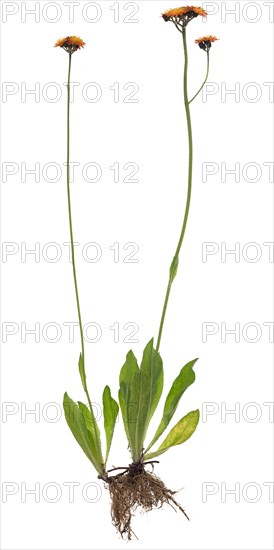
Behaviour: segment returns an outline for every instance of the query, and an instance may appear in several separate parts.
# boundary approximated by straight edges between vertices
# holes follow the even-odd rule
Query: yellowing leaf
[[[162,454],[172,447],[183,443],[189,439],[195,431],[199,421],[199,410],[195,410],[190,412],[179,421],[170,432],[158,449],[157,451],[151,453],[145,454],[145,460],[149,460],[153,458]]]

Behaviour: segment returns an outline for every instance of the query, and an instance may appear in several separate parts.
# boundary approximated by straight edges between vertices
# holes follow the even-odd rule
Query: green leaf
[[[199,421],[199,410],[195,410],[190,412],[178,422],[170,432],[157,451],[150,453],[146,454],[144,458],[145,460],[149,460],[153,458],[162,454],[172,447],[183,443],[189,439],[196,429]]]
[[[93,421],[90,426],[88,421],[91,421],[91,416],[90,412],[85,405],[75,403],[65,392],[63,403],[66,421],[72,433],[86,455],[92,463],[99,474],[102,474],[102,466],[103,462],[102,455],[98,446],[96,438],[94,436],[95,430]],[[88,410],[89,414],[86,414]]]
[[[78,365],[80,375],[82,383],[83,388],[86,392],[86,378],[84,364],[83,358],[81,353],[80,353]]]
[[[163,367],[162,360],[158,352],[153,347],[153,338],[147,345],[144,351],[140,369],[141,380],[140,389],[140,394],[135,439],[135,449],[139,456],[143,450],[144,442],[150,421],[156,409],[163,390]]]
[[[131,352],[127,355],[126,362],[121,370],[120,377],[120,386],[119,397],[125,428],[131,451],[133,460],[138,461],[143,451],[144,441],[149,423],[154,413],[159,401],[163,387],[163,369],[161,357],[153,348],[153,339],[147,345],[144,351],[140,369],[133,353]]]
[[[104,421],[104,425],[106,436],[106,452],[105,465],[107,462],[109,453],[111,445],[116,421],[119,409],[117,402],[112,398],[111,393],[109,386],[106,386],[103,393],[103,407]]]
[[[84,404],[78,400],[78,404],[81,411],[83,415],[86,425],[87,429],[91,432],[93,439],[96,445],[97,453],[100,458],[101,464],[103,459],[102,456],[102,450],[101,443],[100,432],[96,419],[95,419],[93,411],[91,412],[89,408]]]
[[[87,429],[92,433],[94,440],[96,444],[98,455],[102,456],[102,452],[100,436],[100,431],[91,406],[91,411],[87,406],[80,402],[78,402],[80,408],[84,416],[86,423]],[[78,365],[83,388],[87,395],[88,395],[87,389],[86,378],[85,368],[82,354],[80,353]]]
[[[172,283],[176,277],[178,271],[179,263],[179,256],[175,256],[173,259],[173,260],[170,267],[170,282]]]
[[[137,417],[137,413],[139,401],[140,381],[140,374],[137,361],[132,351],[130,351],[126,357],[126,361],[120,372],[120,380],[119,400],[125,429],[131,451],[133,454],[134,446],[135,430]]]
[[[182,396],[186,390],[190,385],[194,383],[195,379],[195,374],[193,368],[198,359],[195,359],[186,364],[181,370],[179,375],[174,381],[168,394],[165,402],[163,414],[161,421],[155,434],[151,442],[147,448],[146,452],[150,449],[159,438],[162,434],[170,422],[177,408],[179,402]]]

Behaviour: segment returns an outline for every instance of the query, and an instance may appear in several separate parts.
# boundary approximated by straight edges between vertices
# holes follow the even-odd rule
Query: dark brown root
[[[131,540],[134,533],[131,526],[133,516],[138,507],[147,512],[155,508],[160,508],[166,503],[178,509],[189,519],[182,507],[175,501],[174,495],[177,493],[168,489],[161,480],[154,473],[147,472],[141,462],[136,464],[132,464],[123,472],[115,476],[108,478],[108,485],[111,497],[111,515],[113,524],[122,537]]]

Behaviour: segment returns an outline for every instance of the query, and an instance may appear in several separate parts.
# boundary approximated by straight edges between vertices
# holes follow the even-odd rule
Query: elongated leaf
[[[147,448],[146,452],[150,449],[159,438],[169,424],[177,408],[179,402],[182,396],[186,390],[190,385],[194,383],[195,379],[195,374],[193,370],[193,367],[197,361],[197,359],[195,359],[186,364],[181,370],[179,375],[174,381],[168,394],[165,402],[163,414],[161,421],[155,434],[151,442]]]
[[[134,452],[134,443],[139,400],[140,384],[140,373],[137,361],[132,351],[130,351],[126,357],[126,361],[120,372],[120,381],[119,400],[125,429],[132,455]]]
[[[107,462],[109,453],[111,445],[116,421],[119,409],[117,402],[112,398],[111,393],[109,386],[106,386],[103,393],[103,403],[104,425],[106,437],[106,452],[105,465]]]
[[[83,415],[88,431],[91,433],[96,449],[97,456],[100,457],[100,461],[101,465],[103,463],[102,450],[100,432],[97,422],[94,416],[93,411],[91,412],[89,408],[84,404],[79,401],[78,400],[78,405]]]
[[[92,433],[94,440],[96,444],[97,452],[102,458],[102,451],[100,435],[100,431],[96,420],[94,414],[92,407],[91,406],[91,411],[85,404],[78,402],[80,408],[84,416],[86,423],[87,429]],[[78,365],[81,379],[84,391],[87,393],[87,389],[85,369],[83,358],[82,354],[80,353]]]
[[[86,392],[86,379],[84,365],[82,354],[80,353],[78,365],[80,375],[82,383],[83,388]]]
[[[151,453],[145,454],[145,460],[149,460],[153,458],[162,454],[172,447],[183,443],[189,439],[196,429],[199,421],[199,410],[195,410],[190,412],[177,423],[160,446],[157,451]]]
[[[99,474],[102,474],[102,464],[103,462],[101,454],[98,450],[97,444],[92,431],[88,429],[86,420],[83,412],[84,404],[78,405],[65,393],[63,403],[66,421],[72,433],[86,455],[92,463]]]
[[[161,358],[159,354],[153,347],[153,339],[147,345],[144,351],[140,369],[133,353],[131,352],[127,355],[126,362],[121,370],[120,377],[120,384],[119,399],[126,431],[132,455],[133,461],[138,461],[143,451],[144,441],[148,426],[158,404],[163,388],[163,368]]]
[[[153,347],[153,338],[147,345],[144,351],[140,369],[141,380],[140,389],[140,395],[136,427],[135,442],[135,449],[138,455],[142,452],[145,438],[149,424],[157,406],[163,390],[163,369],[162,360],[158,352]]]

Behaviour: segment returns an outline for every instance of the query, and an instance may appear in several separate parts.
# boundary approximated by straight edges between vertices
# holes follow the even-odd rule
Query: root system
[[[155,508],[160,508],[166,503],[179,510],[189,519],[186,513],[174,497],[177,491],[172,491],[166,487],[162,480],[156,476],[153,472],[146,471],[144,463],[133,463],[121,473],[115,476],[109,477],[107,482],[111,498],[111,515],[113,524],[122,537],[131,540],[134,533],[132,529],[132,517],[138,508],[147,512]]]

